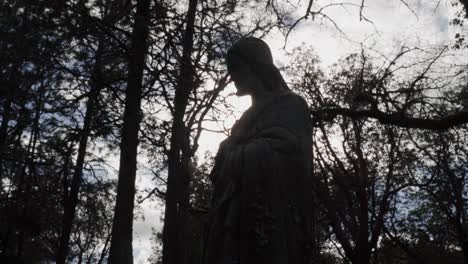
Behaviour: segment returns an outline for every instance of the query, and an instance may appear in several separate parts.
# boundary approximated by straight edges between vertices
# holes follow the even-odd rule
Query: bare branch
[[[356,110],[345,108],[325,108],[327,109],[312,110],[311,113],[315,121],[321,120],[330,121],[338,115],[355,118],[370,118],[378,120],[381,124],[388,124],[395,125],[399,127],[431,130],[438,131],[445,130],[460,125],[468,123],[468,111],[464,110],[441,118],[430,119],[410,117],[402,113],[394,112],[396,113],[385,113],[377,109],[371,110]]]
[[[410,6],[406,1],[407,0],[400,0],[400,2],[402,2],[414,15],[417,19],[418,21],[419,19],[419,17],[413,8],[411,7]]]

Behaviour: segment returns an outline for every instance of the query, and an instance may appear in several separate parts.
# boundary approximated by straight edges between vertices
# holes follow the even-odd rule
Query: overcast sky
[[[320,58],[324,67],[331,65],[344,55],[360,51],[361,45],[378,51],[390,57],[398,52],[403,45],[410,47],[419,46],[447,45],[453,42],[454,32],[449,22],[453,17],[454,11],[449,1],[425,0],[407,0],[409,8],[399,0],[366,0],[363,14],[370,22],[364,20],[360,21],[359,10],[360,0],[345,1],[358,6],[347,5],[328,8],[324,11],[346,35],[339,32],[334,25],[325,19],[308,20],[298,25],[291,34],[284,51],[284,36],[278,32],[274,32],[265,39],[271,48],[276,66],[282,66],[287,65],[291,58],[287,56],[287,52],[299,46],[312,46]],[[161,231],[161,206],[151,201],[146,201],[141,205],[140,216],[134,223],[134,256],[136,264],[147,263],[147,259],[151,254],[151,227]],[[224,139],[222,135],[211,133],[204,133],[201,138],[199,154],[209,151],[215,152],[220,141]],[[140,168],[137,173],[137,189],[142,190],[152,186],[152,176],[143,169],[144,158],[139,157]],[[237,109],[237,119],[250,103],[250,98],[246,97],[231,98]],[[312,10],[316,10],[334,1],[324,0],[315,0]],[[298,8],[295,15],[299,16],[304,14],[304,8]],[[230,93],[234,92],[234,88],[231,84],[225,92]],[[232,125],[236,118],[232,118],[227,121],[227,125]]]

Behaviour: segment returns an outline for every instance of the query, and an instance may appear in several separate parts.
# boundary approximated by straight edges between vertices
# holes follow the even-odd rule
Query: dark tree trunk
[[[171,132],[170,149],[168,156],[168,174],[166,195],[164,224],[163,235],[163,251],[162,264],[183,264],[187,263],[188,257],[188,237],[187,222],[189,205],[188,192],[188,188],[190,180],[190,174],[188,170],[188,165],[189,159],[188,155],[189,134],[186,130],[184,123],[184,116],[188,102],[188,97],[193,85],[194,70],[192,64],[191,58],[193,47],[194,24],[197,4],[197,0],[190,0],[186,20],[186,26],[183,38],[183,50],[182,61],[180,62],[181,68],[175,93],[173,120]]]
[[[462,245],[461,244],[464,259],[464,263],[467,264],[468,264],[468,242],[465,237],[463,241],[461,241]]]
[[[42,114],[43,104],[43,97],[45,86],[42,84],[38,91],[38,96],[35,107],[34,115],[34,119],[32,127],[31,136],[26,157],[25,158],[24,165],[20,173],[18,197],[16,201],[20,201],[16,205],[14,221],[22,222],[22,220],[30,218],[30,211],[29,207],[32,196],[32,189],[35,171],[35,155],[40,135],[40,119]],[[22,223],[15,229],[17,243],[16,248],[16,255],[20,260],[23,254],[25,238],[28,234],[27,227]],[[21,207],[21,212],[18,216],[16,214]]]
[[[143,73],[147,48],[147,43],[149,23],[149,16],[150,0],[138,0],[132,35],[132,44],[129,57],[128,75],[122,133],[120,163],[115,211],[112,228],[112,234],[109,257],[109,263],[112,264],[122,263],[129,264],[133,263],[132,248],[132,235],[136,169],[137,161],[137,157],[138,135],[141,117],[140,108],[141,102]]]
[[[353,264],[366,264],[370,263],[370,258],[371,246],[369,243],[369,208],[367,188],[368,184],[368,175],[367,162],[362,149],[362,127],[353,119],[353,127],[356,144],[356,152],[358,168],[358,171],[355,172],[356,174],[358,184],[357,197],[359,205],[358,206],[359,210],[358,215],[359,228],[355,250],[355,259],[353,260]]]
[[[86,107],[86,112],[82,129],[80,134],[80,138],[76,163],[71,183],[70,193],[64,197],[64,213],[62,221],[62,231],[60,237],[59,246],[57,254],[57,264],[65,264],[68,252],[70,235],[72,230],[73,222],[78,202],[79,191],[81,184],[82,175],[88,140],[91,130],[91,125],[95,115],[96,109],[96,103],[99,93],[103,87],[101,71],[101,60],[103,45],[101,38],[96,54],[96,59],[91,81],[91,89]]]
[[[463,194],[464,186],[464,181],[460,181],[455,174],[451,169],[449,164],[446,159],[443,166],[446,171],[446,177],[452,182],[452,186],[453,190],[457,190],[456,196],[454,200],[455,200],[455,217],[452,218],[454,223],[458,241],[462,250],[463,255],[465,264],[468,264],[468,239],[466,230],[465,217],[465,211]],[[450,217],[450,215],[447,216]]]
[[[458,236],[459,242],[461,245],[462,250],[465,264],[468,264],[468,241],[465,230],[462,225],[461,223],[460,223],[457,229],[458,233],[459,233]]]
[[[6,98],[3,104],[2,121],[0,127],[0,191],[2,190],[3,166],[3,160],[5,155],[7,138],[8,128],[8,123],[10,120],[12,102],[10,98]]]

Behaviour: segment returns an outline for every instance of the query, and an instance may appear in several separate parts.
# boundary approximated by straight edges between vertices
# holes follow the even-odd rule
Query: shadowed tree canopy
[[[428,1],[408,0],[320,0],[282,1],[212,0],[68,0],[62,1],[0,0],[0,263],[128,263],[199,264],[233,260],[242,263],[304,263],[311,258],[313,263],[468,263],[468,196],[466,159],[468,152],[468,78],[466,28],[467,0]],[[239,95],[251,96],[252,104],[245,112],[241,109],[246,103]]]

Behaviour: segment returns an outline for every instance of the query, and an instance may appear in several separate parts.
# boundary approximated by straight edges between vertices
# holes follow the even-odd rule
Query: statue
[[[274,65],[270,49],[266,43],[257,38],[249,37],[236,42],[229,50],[227,56],[228,70],[237,89],[237,95],[251,95],[252,105],[233,126],[230,136],[220,145],[210,177],[214,185],[214,191],[209,220],[205,234],[202,264],[307,264],[311,253],[311,191],[311,157],[312,145],[311,122],[307,105],[301,97],[290,91],[279,71]]]

